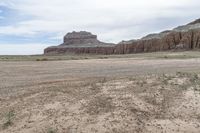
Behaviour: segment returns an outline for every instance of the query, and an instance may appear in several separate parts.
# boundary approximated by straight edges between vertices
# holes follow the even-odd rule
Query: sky
[[[154,33],[173,28],[180,25],[186,24],[200,17],[200,0],[0,0],[0,55],[23,55],[42,54],[44,48],[54,45],[60,45],[63,41],[63,37],[66,33],[74,31],[88,31],[98,35],[98,39],[105,42],[112,42],[117,43],[123,40],[137,39],[150,33]]]

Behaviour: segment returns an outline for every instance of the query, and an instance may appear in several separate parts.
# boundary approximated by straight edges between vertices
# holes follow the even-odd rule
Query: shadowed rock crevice
[[[97,39],[97,36],[85,31],[68,33],[64,38],[64,43],[58,46],[49,47],[44,50],[44,54],[64,54],[68,53],[83,54],[129,54],[133,53],[152,52],[160,51],[175,50],[190,50],[199,49],[200,47],[200,19],[198,19],[186,25],[180,26],[177,27],[172,30],[167,30],[160,33],[154,34],[150,34],[140,39],[136,40],[123,41],[117,44],[107,43],[102,42]]]

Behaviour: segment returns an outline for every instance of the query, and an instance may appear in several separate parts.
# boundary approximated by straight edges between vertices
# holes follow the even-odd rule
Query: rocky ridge
[[[101,42],[97,39],[97,36],[85,31],[68,33],[64,38],[64,43],[58,46],[51,47],[47,48],[44,50],[44,54],[57,54],[74,53],[78,54],[82,53],[97,54],[128,54],[132,53],[149,52],[163,51],[172,50],[188,50],[199,49],[200,47],[200,19],[198,19],[186,25],[180,26],[172,30],[168,30],[160,33],[154,34],[150,34],[142,38],[137,40],[123,41],[117,44],[112,44]]]

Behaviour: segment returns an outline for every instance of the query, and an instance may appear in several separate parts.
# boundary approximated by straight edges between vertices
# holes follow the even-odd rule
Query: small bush
[[[36,59],[36,61],[48,61],[48,59],[47,58],[44,58],[40,59]]]
[[[164,56],[165,59],[169,58],[167,57],[169,56]]]
[[[48,128],[47,131],[47,133],[56,133],[56,130],[52,128]]]
[[[107,81],[106,77],[103,78],[98,81],[101,83],[106,83]]]
[[[99,59],[108,59],[108,57],[99,57]]]
[[[6,117],[6,121],[3,125],[3,127],[4,129],[12,125],[13,124],[13,120],[15,115],[14,110],[12,110],[8,112],[5,117]]]

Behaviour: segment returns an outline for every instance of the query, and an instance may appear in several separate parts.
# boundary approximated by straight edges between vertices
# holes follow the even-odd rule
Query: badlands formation
[[[57,54],[65,54],[69,53],[82,54],[129,54],[133,53],[152,52],[160,51],[177,50],[190,50],[199,49],[200,47],[200,19],[198,19],[186,25],[180,26],[171,30],[164,31],[160,33],[156,34],[150,34],[140,39],[127,41],[123,41],[117,44],[107,43],[102,42],[97,39],[97,36],[92,34],[92,33],[84,31],[79,32],[75,32],[69,33],[64,36],[64,43],[58,46],[55,46],[49,47],[44,50],[44,54],[48,55]]]

